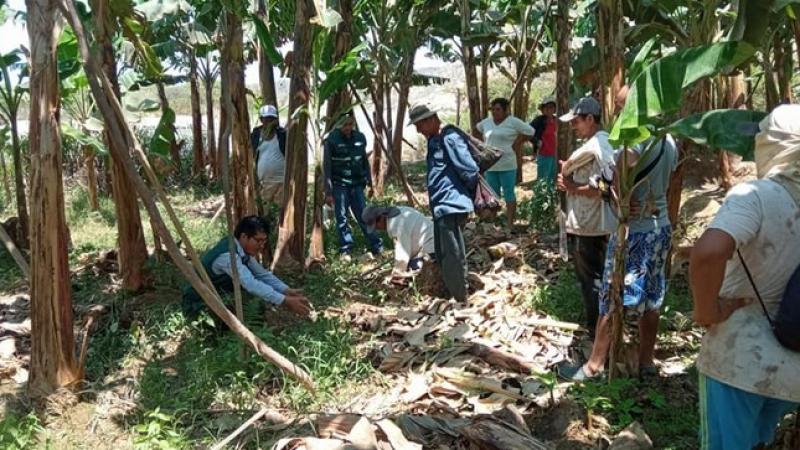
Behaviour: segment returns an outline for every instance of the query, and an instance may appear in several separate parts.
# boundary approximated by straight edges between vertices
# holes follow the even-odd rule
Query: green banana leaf
[[[167,108],[164,112],[155,130],[149,146],[150,152],[166,158],[169,156],[170,148],[170,143],[174,138],[174,125],[176,117],[174,112],[171,108]]]
[[[684,90],[700,79],[718,74],[741,64],[752,56],[756,50],[753,46],[745,42],[734,41],[701,46],[678,51],[657,60],[645,68],[639,76],[632,82],[626,103],[614,124],[610,134],[610,142],[616,146],[631,146],[646,140],[651,134],[646,125],[653,125],[659,117],[678,112],[680,108]]]
[[[103,142],[93,135],[85,133],[78,129],[66,123],[62,122],[60,127],[62,136],[66,138],[70,138],[78,143],[82,146],[88,146],[92,148],[96,154],[105,156],[108,155],[108,151]]]
[[[319,90],[320,103],[330,98],[336,92],[346,87],[351,80],[358,75],[362,67],[360,54],[366,49],[366,43],[361,43],[349,51],[327,74],[325,79],[321,84]]]
[[[255,26],[257,36],[260,44],[271,64],[277,66],[283,64],[283,59],[276,46],[270,30],[261,18],[254,14],[250,14],[249,17]]]
[[[753,159],[754,145],[754,135],[758,128],[758,124],[767,114],[766,112],[734,109],[722,109],[709,111],[692,115],[679,120],[668,126],[666,130],[674,136],[691,140],[697,144],[728,151],[739,155],[749,161]]]

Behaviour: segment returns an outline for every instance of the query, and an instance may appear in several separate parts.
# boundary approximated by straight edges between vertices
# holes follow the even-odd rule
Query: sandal
[[[590,376],[585,369],[585,365],[573,366],[564,365],[558,367],[557,372],[558,376],[566,381],[575,382],[580,382],[594,380],[601,380],[604,375],[602,371]]]

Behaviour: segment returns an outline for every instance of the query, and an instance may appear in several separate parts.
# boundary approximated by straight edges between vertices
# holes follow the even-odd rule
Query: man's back
[[[427,166],[427,185],[430,205],[435,219],[448,214],[467,214],[473,211],[472,195],[477,181],[478,168],[468,151],[466,142],[454,131],[434,135],[428,141]]]
[[[645,155],[645,160],[640,166],[644,169],[654,162],[653,168],[633,193],[632,199],[638,202],[641,206],[642,211],[638,218],[632,218],[629,229],[633,232],[648,231],[660,228],[669,224],[667,194],[671,175],[677,166],[678,160],[678,154],[675,140],[668,134]],[[637,152],[643,151],[647,143],[636,147]],[[664,152],[660,153],[662,145]]]

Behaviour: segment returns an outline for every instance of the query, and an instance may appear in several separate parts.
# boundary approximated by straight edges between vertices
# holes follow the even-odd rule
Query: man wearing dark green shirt
[[[261,251],[267,239],[268,225],[263,218],[256,216],[248,216],[241,220],[234,231],[236,254],[232,259],[229,250],[228,236],[224,237],[201,257],[202,264],[217,291],[222,295],[233,292],[232,267],[231,260],[235,260],[240,286],[249,293],[272,305],[283,306],[300,316],[308,316],[311,308],[308,300],[300,289],[292,289],[263,267],[255,258]],[[201,296],[188,284],[184,286],[182,306],[185,314],[191,318],[196,317],[205,306]]]
[[[371,197],[372,183],[369,164],[366,152],[366,137],[355,128],[355,119],[352,113],[347,113],[343,119],[342,125],[330,132],[325,141],[323,166],[325,178],[326,202],[333,205],[340,245],[340,253],[348,257],[352,252],[354,243],[351,229],[348,220],[351,212],[368,241],[369,249],[373,254],[380,254],[382,250],[382,243],[378,234],[368,229],[361,218],[366,202],[364,190],[369,185]]]

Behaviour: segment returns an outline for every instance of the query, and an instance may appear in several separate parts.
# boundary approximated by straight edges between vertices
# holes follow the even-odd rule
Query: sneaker
[[[352,261],[352,257],[350,253],[348,253],[344,252],[346,253],[341,253],[339,257],[340,261],[347,263],[353,262]]]

